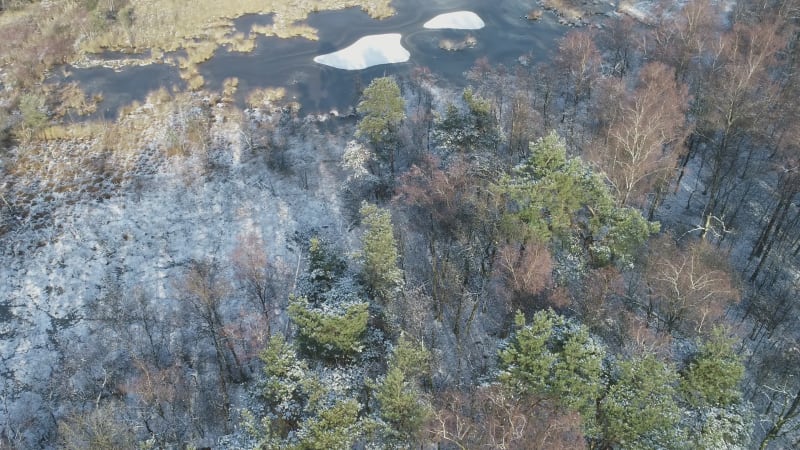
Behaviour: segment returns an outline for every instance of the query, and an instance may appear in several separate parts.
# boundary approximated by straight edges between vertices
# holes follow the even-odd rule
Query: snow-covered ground
[[[345,145],[342,137],[322,133],[314,123],[296,124],[300,131],[286,136],[291,169],[278,174],[268,169],[262,150],[248,150],[240,127],[219,115],[212,123],[212,145],[207,156],[167,157],[137,176],[136,188],[109,189],[108,195],[80,195],[68,201],[53,201],[43,206],[49,215],[46,225],[21,227],[0,237],[0,397],[0,433],[27,423],[34,424],[48,416],[46,390],[59,365],[60,345],[54,335],[68,329],[69,336],[82,336],[90,333],[92,312],[85,307],[108,293],[112,283],[128,293],[139,287],[152,294],[154,304],[169,304],[176,294],[174,286],[190,261],[214,260],[227,267],[236,244],[246,235],[259,236],[269,257],[297,266],[301,250],[291,237],[298,232],[304,235],[317,232],[338,239],[337,244],[348,249],[348,225],[343,221],[337,194],[341,176],[339,161]]]
[[[423,27],[427,29],[453,29],[472,30],[484,28],[485,23],[478,15],[473,12],[467,11],[458,11],[456,12],[441,14],[435,17],[424,24]]]
[[[346,70],[360,70],[377,65],[407,62],[411,55],[401,44],[401,35],[397,33],[388,34],[370,35],[361,38],[351,45],[339,51],[315,57],[314,61],[320,64]]]

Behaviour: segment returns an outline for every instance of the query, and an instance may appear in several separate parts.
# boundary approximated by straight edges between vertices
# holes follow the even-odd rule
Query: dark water
[[[463,74],[478,58],[487,57],[490,62],[513,66],[520,55],[531,55],[534,62],[545,60],[553,53],[556,41],[569,30],[557,24],[551,15],[547,14],[538,22],[529,22],[522,17],[535,6],[534,0],[396,0],[394,4],[398,14],[388,19],[376,21],[357,8],[316,13],[309,17],[308,24],[317,29],[319,41],[312,41],[301,38],[283,39],[259,36],[254,52],[247,53],[230,52],[222,48],[208,61],[200,65],[199,69],[208,89],[219,90],[224,79],[236,76],[239,80],[238,100],[242,101],[251,89],[262,87],[285,87],[290,97],[300,102],[305,112],[309,113],[348,109],[356,100],[359,87],[367,84],[375,77],[387,75],[406,76],[415,66],[427,66],[442,83],[457,86],[464,84]],[[160,87],[183,86],[176,68],[162,65],[129,68],[119,73],[108,69],[73,69],[66,81],[77,80],[90,93],[102,92],[105,99],[99,110],[107,116],[113,116],[117,108],[136,100],[142,101],[149,92]],[[378,66],[359,71],[345,71],[313,63],[312,57],[344,48],[366,34],[401,33],[403,46],[411,52],[411,59],[407,63]],[[467,9],[478,14],[487,25],[482,30],[424,30],[422,25],[437,14]],[[439,48],[439,41],[444,38],[460,41],[468,35],[477,38],[477,46],[450,53]],[[249,15],[236,20],[236,29],[247,33],[253,24],[271,23],[271,16]]]
[[[78,81],[80,85],[89,95],[102,94],[104,99],[98,106],[97,113],[100,117],[109,118],[115,117],[119,108],[130,104],[134,101],[142,102],[150,92],[155,91],[162,87],[170,88],[174,87],[180,89],[184,88],[185,84],[179,77],[177,69],[173,66],[161,64],[130,67],[120,71],[106,68],[70,69],[71,74],[62,80],[67,81]]]

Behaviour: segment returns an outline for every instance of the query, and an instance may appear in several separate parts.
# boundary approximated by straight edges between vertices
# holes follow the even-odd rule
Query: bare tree
[[[276,306],[282,305],[282,298],[288,298],[285,289],[285,281],[288,275],[286,267],[280,259],[273,260],[267,255],[264,242],[260,236],[252,232],[241,236],[232,254],[231,259],[235,278],[243,287],[250,301],[263,316],[267,327],[266,334],[270,335],[270,322],[273,317]]]
[[[222,396],[222,407],[226,420],[226,428],[231,406],[228,384],[229,381],[238,382],[244,379],[242,364],[235,350],[234,344],[225,331],[225,322],[222,310],[223,304],[228,300],[230,292],[230,286],[227,281],[221,278],[221,274],[215,263],[205,261],[191,263],[187,272],[182,280],[176,284],[180,299],[188,306],[188,313],[198,319],[200,330],[212,341],[215,352],[220,385],[219,389]]]
[[[601,55],[595,44],[594,33],[586,31],[573,31],[561,40],[558,51],[553,63],[557,78],[560,82],[561,91],[564,98],[565,106],[561,119],[563,123],[570,117],[567,136],[571,141],[574,137],[574,127],[578,113],[579,104],[590,99],[596,82],[600,74]]]
[[[643,203],[647,194],[653,192],[658,184],[666,184],[672,174],[685,134],[685,114],[688,107],[688,88],[675,82],[673,71],[662,63],[649,63],[641,69],[635,91],[619,99],[619,103],[615,110],[620,111],[609,125],[604,142],[595,146],[591,157],[606,175],[616,192],[619,202],[623,205]]]
[[[691,243],[685,248],[679,248],[670,235],[665,235],[651,242],[648,267],[646,275],[649,292],[649,305],[648,310],[669,333],[678,330],[689,333],[701,333],[703,329],[716,322],[724,315],[727,307],[739,300],[739,293],[730,269],[719,251],[703,240]]]
[[[752,172],[748,167],[753,158],[743,153],[743,149],[755,150],[763,139],[772,108],[778,92],[777,85],[771,78],[771,71],[775,67],[777,52],[786,45],[777,23],[761,23],[756,25],[744,24],[735,24],[732,30],[714,42],[712,49],[713,56],[705,74],[706,79],[705,86],[698,94],[699,114],[698,133],[709,143],[702,154],[702,162],[708,166],[703,194],[707,196],[703,213],[704,220],[712,216],[723,218],[726,214],[731,192],[744,184],[734,176],[741,171]],[[753,177],[749,176],[745,181],[752,181]]]
[[[720,29],[719,19],[720,15],[712,1],[708,0],[692,0],[676,12],[671,10],[675,5],[669,1],[661,4],[656,17],[656,25],[652,31],[649,48],[649,52],[658,60],[673,67],[676,81],[690,82],[691,67],[702,54],[707,51],[715,33]]]
[[[597,39],[599,47],[610,53],[610,58],[608,62],[612,69],[612,73],[616,76],[621,77],[625,76],[632,67],[633,61],[638,49],[641,45],[632,38],[638,31],[636,20],[626,15],[622,15],[609,20],[607,25],[602,33],[598,33]]]
[[[123,418],[125,409],[121,404],[111,403],[86,412],[75,412],[59,423],[59,441],[60,447],[69,450],[77,450],[90,448],[100,450],[113,450],[123,448],[136,448],[136,442],[135,435],[131,427]]]
[[[427,431],[435,442],[454,445],[460,449],[487,448],[512,450],[577,449],[587,448],[581,429],[580,415],[572,411],[564,410],[548,399],[531,397],[518,398],[505,391],[499,386],[485,386],[468,393],[455,391],[444,392],[439,398],[439,407],[435,411]]]
[[[499,248],[496,254],[495,272],[499,277],[505,289],[501,296],[511,298],[511,310],[521,310],[531,312],[533,306],[543,306],[534,304],[533,300],[545,291],[545,289],[552,286],[552,277],[553,263],[551,255],[546,245],[539,242],[531,242],[525,245],[508,244]]]

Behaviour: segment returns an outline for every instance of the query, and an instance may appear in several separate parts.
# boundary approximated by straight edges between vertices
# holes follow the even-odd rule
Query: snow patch
[[[370,35],[361,38],[351,45],[339,51],[315,57],[314,62],[336,68],[347,70],[360,70],[377,65],[407,62],[411,54],[401,44],[401,34],[395,33],[388,34]]]
[[[478,15],[473,12],[467,11],[459,11],[438,15],[424,24],[423,27],[427,29],[451,29],[472,30],[484,28],[485,23]]]

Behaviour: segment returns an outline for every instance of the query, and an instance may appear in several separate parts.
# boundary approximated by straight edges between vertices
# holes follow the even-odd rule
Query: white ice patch
[[[320,64],[346,70],[359,70],[378,65],[405,62],[409,60],[410,54],[401,44],[401,34],[395,33],[388,34],[370,35],[361,38],[351,45],[339,51],[315,57],[314,61]]]
[[[423,25],[427,29],[453,29],[472,30],[484,28],[485,23],[478,15],[473,12],[467,11],[459,11],[455,12],[449,13],[439,15],[430,20]]]

